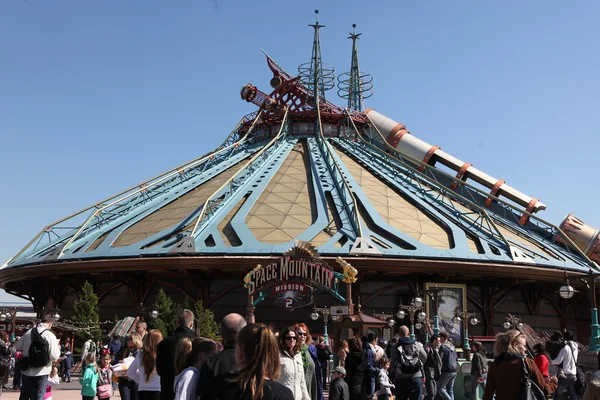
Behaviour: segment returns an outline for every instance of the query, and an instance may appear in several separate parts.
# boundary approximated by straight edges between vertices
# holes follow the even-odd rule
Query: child
[[[96,362],[96,352],[91,352],[87,354],[85,362],[86,366],[83,372],[83,377],[79,379],[82,386],[81,392],[82,396],[82,400],[93,400],[97,393],[97,388],[98,380],[99,376],[98,369]]]
[[[44,396],[44,400],[52,400],[52,386],[58,385],[59,383],[58,368],[54,365],[48,377],[46,391]]]
[[[205,361],[217,353],[217,347],[215,342],[201,338],[196,338],[192,340],[184,337],[177,345],[175,353],[175,371],[176,375],[173,389],[175,393],[175,400],[197,400],[196,388],[200,370]]]
[[[349,388],[347,384],[344,379],[346,375],[346,371],[344,367],[338,366],[332,371],[331,375],[331,379],[329,397],[330,400],[344,400],[349,398]]]
[[[386,358],[381,358],[380,361],[380,366],[379,377],[378,375],[380,389],[377,393],[378,397],[377,396],[378,400],[389,400],[392,394],[391,389],[396,387],[389,381],[388,371],[390,367],[390,361]]]
[[[108,353],[101,356],[100,365],[99,377],[98,382],[98,399],[109,399],[113,394],[113,387],[112,382],[113,372],[110,366],[112,360],[112,356]]]

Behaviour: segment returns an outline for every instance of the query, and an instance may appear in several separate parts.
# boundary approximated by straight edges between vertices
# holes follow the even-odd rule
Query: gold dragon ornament
[[[251,278],[252,273],[257,271],[262,268],[262,264],[258,264],[252,271],[246,274],[243,281],[244,281],[244,287],[248,289],[249,285]]]
[[[357,278],[356,278],[358,271],[349,263],[344,260],[340,257],[339,256],[336,260],[337,263],[343,268],[343,272],[344,278],[341,282],[348,283],[352,283],[356,282]]]

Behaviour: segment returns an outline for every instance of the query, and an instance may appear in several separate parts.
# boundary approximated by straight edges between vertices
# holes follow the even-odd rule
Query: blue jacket
[[[371,388],[369,388],[368,392],[375,388],[375,383],[377,379],[379,373],[379,369],[377,366],[376,356],[374,352],[370,347],[369,343],[365,342],[365,349],[364,351],[366,360],[368,367],[370,383],[371,383]],[[370,394],[372,393],[367,393]]]
[[[81,393],[82,396],[88,396],[93,397],[97,395],[97,386],[99,375],[95,364],[88,364],[86,367],[82,378],[80,378],[80,382],[82,386]]]
[[[324,400],[324,397],[322,383],[323,382],[322,377],[322,368],[320,363],[317,357],[317,351],[316,347],[312,344],[308,345],[308,350],[315,365],[315,370],[317,382],[318,396],[318,400]]]

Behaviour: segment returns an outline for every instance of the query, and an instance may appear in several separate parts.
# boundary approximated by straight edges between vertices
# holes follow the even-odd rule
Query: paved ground
[[[80,393],[81,387],[79,383],[78,378],[74,378],[70,383],[61,383],[57,386],[53,388],[53,393],[52,400],[81,400],[81,395]],[[10,390],[6,392],[3,391],[1,395],[1,400],[18,400],[19,396],[19,392]],[[119,394],[117,389],[114,396],[110,399],[120,398]],[[329,398],[327,391],[325,394],[325,399]]]
[[[53,400],[81,400],[81,396],[80,392],[81,388],[77,377],[69,383],[61,383],[57,386],[53,388]],[[3,391],[1,397],[2,400],[18,400],[20,392],[16,391],[8,390],[10,391]],[[119,398],[118,390],[116,394],[113,398]],[[7,387],[9,387],[12,383],[11,381]]]

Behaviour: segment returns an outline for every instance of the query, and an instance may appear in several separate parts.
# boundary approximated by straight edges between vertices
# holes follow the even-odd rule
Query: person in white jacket
[[[277,381],[290,389],[294,396],[294,400],[310,400],[306,384],[302,357],[299,351],[296,334],[295,330],[290,327],[281,330],[278,337],[278,342],[280,350],[281,375]]]
[[[45,394],[49,374],[52,370],[52,365],[60,356],[60,347],[57,338],[51,331],[54,320],[52,315],[50,313],[43,315],[42,322],[35,327],[26,332],[15,345],[16,350],[22,351],[24,357],[29,357],[29,349],[32,340],[31,336],[34,329],[49,343],[49,361],[47,365],[42,367],[31,367],[22,371],[22,388],[20,398],[22,399],[43,400]]]
[[[389,378],[388,371],[390,367],[390,362],[386,357],[379,359],[379,364],[380,368],[378,377],[380,389],[377,394],[377,400],[389,400],[392,394],[391,389],[396,387],[391,383]]]

